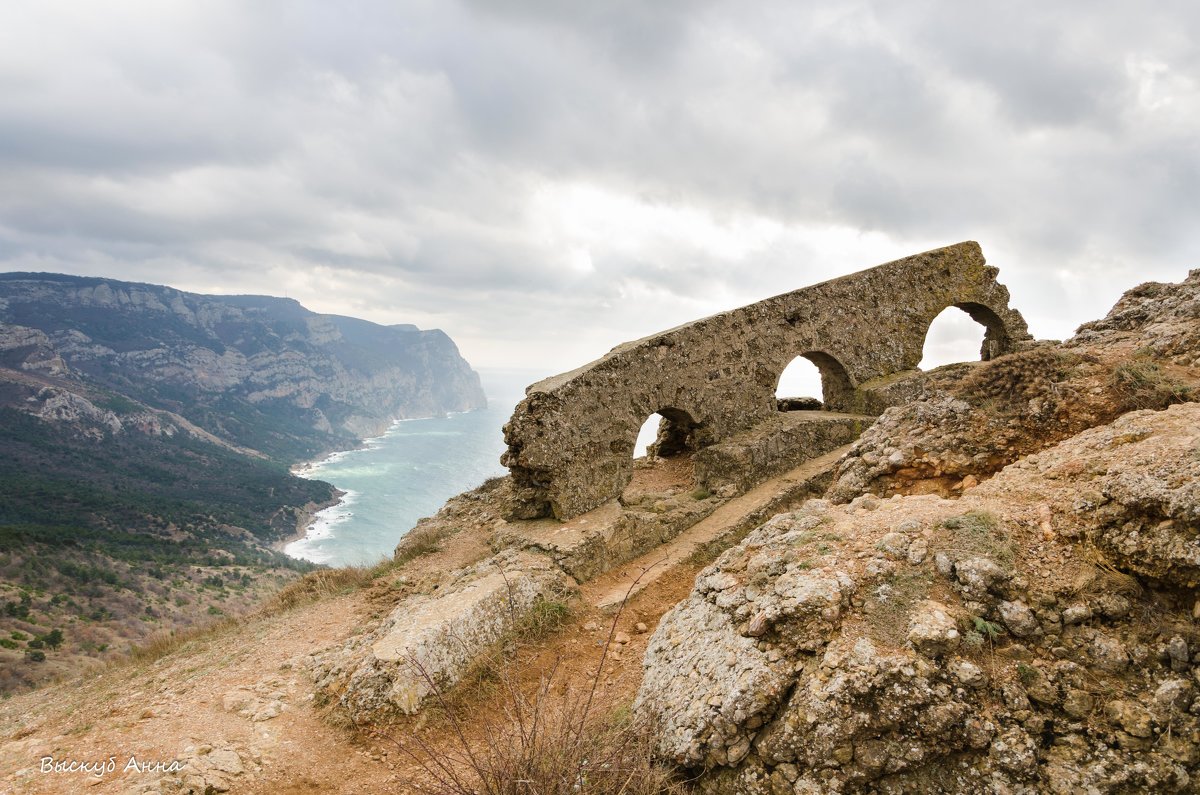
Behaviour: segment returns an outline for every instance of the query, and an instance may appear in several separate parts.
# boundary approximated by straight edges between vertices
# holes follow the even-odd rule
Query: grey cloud
[[[49,37],[47,46],[25,45],[0,57],[0,267],[36,266],[239,290],[269,290],[286,269],[293,286],[332,311],[355,311],[393,323],[424,317],[509,365],[521,359],[520,345],[572,363],[572,340],[591,353],[624,337],[874,262],[851,262],[805,230],[854,230],[889,242],[866,250],[907,254],[916,246],[974,238],[1003,252],[1015,298],[1029,301],[1035,332],[1062,314],[1046,296],[1094,316],[1106,308],[1056,272],[1088,270],[1121,278],[1179,278],[1198,254],[1194,225],[1200,197],[1200,51],[1187,33],[1200,27],[1200,10],[1184,2],[1161,3],[1151,15],[1117,2],[1053,6],[1024,2],[988,10],[965,4],[659,2],[579,3],[415,0],[407,3],[217,2],[187,8],[150,4],[119,16],[80,12],[67,26],[50,6],[0,10],[0,28]],[[588,235],[591,270],[570,263],[571,243],[549,235],[533,213],[557,210],[532,201],[538,190],[582,184],[645,206],[693,212],[716,226],[748,218],[776,224],[780,234],[733,256],[679,231],[648,237],[639,250]]]
[[[974,6],[939,4],[934,12],[922,18],[917,38],[929,55],[963,78],[979,82],[996,94],[1002,113],[1013,123],[1024,126],[1112,123],[1117,99],[1124,89],[1122,52],[1115,48],[1088,47],[1094,14],[1077,7],[1027,3]],[[1101,11],[1099,18],[1112,18]]]
[[[467,0],[467,5],[481,15],[516,21],[544,32],[568,32],[580,43],[587,43],[607,57],[632,69],[640,69],[661,64],[670,58],[686,36],[690,25],[701,16],[710,3],[693,0],[659,0],[650,4],[639,0],[614,0],[604,3],[565,3],[552,0]]]

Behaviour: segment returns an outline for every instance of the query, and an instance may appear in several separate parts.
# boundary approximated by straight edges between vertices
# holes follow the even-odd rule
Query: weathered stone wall
[[[504,430],[508,449],[502,460],[514,479],[513,519],[552,515],[565,520],[619,495],[630,479],[635,439],[644,419],[657,412],[665,417],[660,446],[699,449],[752,426],[777,411],[775,392],[781,372],[798,354],[808,357],[822,372],[826,407],[836,411],[862,411],[858,387],[867,381],[914,368],[921,359],[928,326],[948,306],[960,307],[987,328],[981,355],[986,359],[1005,353],[1030,336],[1021,315],[1008,307],[1009,291],[996,281],[997,269],[987,266],[978,243],[966,242],[889,263],[699,320],[619,347],[586,366],[532,385]]]
[[[853,442],[875,418],[818,411],[777,412],[749,431],[703,449],[694,458],[695,481],[698,487],[726,497],[744,493],[767,478],[781,474],[804,462]]]

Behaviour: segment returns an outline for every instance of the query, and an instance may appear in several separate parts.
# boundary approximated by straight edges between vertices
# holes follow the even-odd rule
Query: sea
[[[339,504],[318,513],[304,538],[286,545],[285,552],[295,557],[335,566],[368,565],[391,556],[395,546],[420,518],[434,514],[448,498],[479,485],[490,477],[506,473],[498,461],[505,448],[501,430],[527,386],[553,373],[478,368],[489,403],[486,409],[441,417],[398,421],[384,435],[367,441],[361,449],[336,453],[301,470],[303,476],[327,481],[346,493]],[[951,307],[934,321],[928,335],[922,369],[977,358],[983,330],[961,311]],[[779,396],[821,395],[820,374],[813,364],[800,356],[781,375],[778,391]],[[639,457],[656,437],[659,415],[648,417],[638,436],[634,454]]]
[[[396,421],[384,435],[366,441],[360,449],[338,452],[296,470],[300,476],[327,481],[345,493],[338,504],[317,513],[304,538],[289,543],[283,550],[290,556],[333,566],[370,565],[392,555],[395,545],[422,517],[431,516],[451,497],[482,484],[487,478],[507,473],[498,461],[505,448],[501,430],[524,395],[525,387],[553,373],[478,368],[488,401],[486,409],[431,418]],[[790,367],[781,380],[781,395],[820,395],[819,373],[806,359],[797,360],[803,367],[793,376]],[[641,456],[656,437],[660,417],[656,413],[645,420],[636,441],[634,456]]]
[[[283,551],[290,556],[333,566],[369,565],[390,557],[396,544],[422,517],[431,516],[451,497],[482,484],[486,479],[507,472],[498,460],[505,449],[501,429],[524,394],[524,387],[551,373],[479,370],[488,402],[486,409],[437,417],[396,421],[382,436],[367,440],[360,449],[338,452],[296,470],[301,476],[326,481],[345,493],[338,504],[317,513],[304,538],[289,543]]]

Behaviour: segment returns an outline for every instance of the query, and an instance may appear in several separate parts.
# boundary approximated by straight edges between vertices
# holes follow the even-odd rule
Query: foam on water
[[[488,409],[433,418],[396,421],[383,435],[370,440],[360,449],[335,453],[298,471],[301,476],[328,481],[346,493],[339,504],[318,513],[304,538],[289,543],[284,550],[287,555],[329,565],[368,565],[390,556],[397,542],[422,517],[431,515],[451,496],[479,485],[489,477],[505,473],[498,460],[504,449],[501,427],[508,420],[525,384],[538,380],[540,374],[486,375],[489,397]]]

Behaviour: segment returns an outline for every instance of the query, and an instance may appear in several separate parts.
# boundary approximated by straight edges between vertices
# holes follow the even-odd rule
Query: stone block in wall
[[[750,429],[722,443],[710,446],[698,452],[693,459],[697,485],[714,493],[730,496],[743,493],[766,479],[786,472],[805,462],[853,441],[874,421],[874,417],[815,411],[779,412]]]

